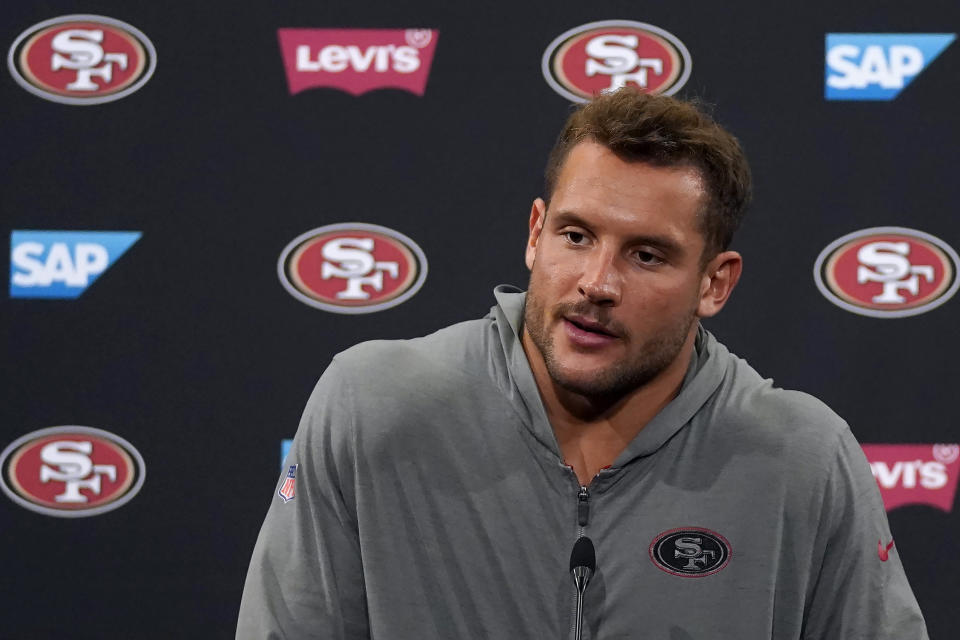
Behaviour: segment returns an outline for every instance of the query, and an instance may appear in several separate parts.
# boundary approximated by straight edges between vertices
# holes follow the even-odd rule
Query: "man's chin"
[[[548,367],[548,371],[554,383],[561,388],[571,393],[588,397],[605,397],[620,391],[621,382],[618,375],[608,369],[574,370]]]

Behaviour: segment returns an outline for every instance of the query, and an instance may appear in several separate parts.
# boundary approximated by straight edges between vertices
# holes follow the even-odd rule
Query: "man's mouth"
[[[588,349],[606,346],[618,339],[617,335],[605,325],[585,317],[573,315],[563,317],[563,323],[566,335],[573,344],[579,347]]]
[[[567,316],[564,319],[578,328],[584,331],[604,335],[615,338],[618,337],[613,331],[609,329],[603,324],[581,316]]]

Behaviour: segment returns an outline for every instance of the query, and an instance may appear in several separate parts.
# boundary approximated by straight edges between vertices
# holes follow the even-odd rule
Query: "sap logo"
[[[141,232],[43,231],[11,231],[11,246],[10,298],[23,298],[73,299],[79,297],[83,292],[98,276],[104,272],[140,238]]]
[[[291,448],[293,443],[293,439],[281,439],[280,461],[281,469],[282,469],[287,456]]]
[[[825,99],[830,100],[892,100],[944,50],[955,38],[955,34],[850,34],[836,33],[826,35],[826,60]]]

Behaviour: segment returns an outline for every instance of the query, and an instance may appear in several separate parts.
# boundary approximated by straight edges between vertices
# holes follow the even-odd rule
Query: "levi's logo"
[[[948,512],[952,510],[960,468],[960,444],[924,444],[914,445],[876,444],[864,444],[862,447],[870,464],[872,472],[879,485],[885,506],[888,511],[901,506],[915,504],[926,504]]]
[[[283,28],[277,31],[291,96],[310,88],[333,87],[356,96],[375,89],[388,88],[403,89],[421,97],[424,93],[439,32],[431,29],[317,29]]]

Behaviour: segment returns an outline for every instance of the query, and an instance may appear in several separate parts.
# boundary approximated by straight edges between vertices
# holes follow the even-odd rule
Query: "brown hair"
[[[626,86],[614,92],[602,94],[575,110],[568,119],[550,154],[545,173],[545,200],[548,205],[567,155],[574,146],[583,141],[593,141],[603,145],[625,160],[643,162],[659,166],[691,166],[700,170],[708,196],[700,226],[706,241],[702,264],[728,247],[751,199],[751,175],[745,156],[736,138],[721,127],[696,104],[661,95],[644,94]]]

